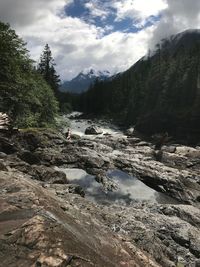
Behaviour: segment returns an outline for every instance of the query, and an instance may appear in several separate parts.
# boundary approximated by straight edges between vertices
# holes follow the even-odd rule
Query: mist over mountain
[[[186,138],[192,135],[193,141],[199,136],[200,130],[200,48],[200,30],[188,30],[165,39],[162,39],[160,43],[156,46],[155,51],[149,51],[148,55],[141,59],[129,69],[120,75],[117,76],[111,81],[100,82],[94,85],[86,94],[84,107],[86,107],[86,112],[97,114],[106,114],[117,119],[122,121],[125,125],[135,125],[138,130],[147,134],[151,134],[166,131],[173,135]]]
[[[91,70],[86,70],[79,73],[76,77],[69,81],[65,81],[62,85],[60,89],[61,92],[68,92],[75,93],[79,94],[88,90],[89,88],[95,81],[97,79],[102,80],[100,81],[107,80],[111,75],[112,74],[108,71],[107,70],[103,71],[97,71],[93,69],[89,69]]]

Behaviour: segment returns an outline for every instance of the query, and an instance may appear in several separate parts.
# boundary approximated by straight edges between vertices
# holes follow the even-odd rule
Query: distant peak
[[[61,91],[66,91],[80,93],[84,91],[87,91],[91,84],[93,84],[96,79],[102,80],[102,81],[110,78],[111,77],[111,73],[108,70],[98,71],[92,68],[87,68],[82,71],[75,77],[70,81],[65,81],[62,86],[61,89]]]
[[[89,68],[85,69],[82,71],[81,71],[79,75],[89,76],[93,77],[106,76],[106,77],[111,76],[111,73],[107,70],[96,70],[92,68],[87,69]]]

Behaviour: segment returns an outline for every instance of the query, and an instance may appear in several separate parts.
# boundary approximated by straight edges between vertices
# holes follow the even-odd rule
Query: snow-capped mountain
[[[81,72],[74,78],[70,81],[65,81],[62,85],[60,89],[60,91],[64,92],[79,93],[77,94],[84,92],[88,90],[90,86],[97,78],[100,80],[104,80],[108,79],[111,75],[112,74],[108,71],[97,71],[93,69],[89,69],[91,70],[85,70]]]

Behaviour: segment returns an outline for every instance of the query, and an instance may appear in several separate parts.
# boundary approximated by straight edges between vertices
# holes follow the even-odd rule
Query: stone
[[[130,127],[132,128],[127,129],[125,133],[127,136],[132,136],[134,133],[134,127]]]
[[[8,168],[5,163],[1,160],[0,161],[0,170],[4,171],[8,171]]]
[[[98,135],[103,133],[103,131],[98,127],[93,125],[88,127],[87,127],[85,131],[85,134],[88,135]]]
[[[7,138],[1,137],[0,138],[0,151],[6,154],[12,154],[16,152],[17,152],[17,148],[14,143],[10,142]]]
[[[47,182],[51,184],[64,184],[68,183],[68,181],[65,173],[61,171],[54,170],[53,168],[42,166],[35,166],[34,168],[33,177],[34,177],[39,180],[45,182]]]
[[[117,233],[117,242],[122,239],[127,240],[125,251],[131,252],[131,260],[140,253],[142,262],[141,266],[149,266],[142,251],[146,252],[147,258],[154,260],[152,266],[160,266],[167,267],[176,265],[177,255],[193,267],[198,259],[200,251],[199,235],[200,223],[200,213],[198,200],[200,195],[200,169],[198,163],[197,151],[181,145],[171,145],[175,147],[182,147],[178,154],[165,146],[162,147],[162,161],[156,161],[152,143],[146,142],[136,136],[129,138],[110,135],[106,137],[82,137],[78,140],[73,140],[69,143],[62,141],[63,137],[52,131],[46,130],[38,133],[38,145],[30,145],[31,142],[27,142],[22,133],[12,136],[10,140],[4,136],[5,140],[15,146],[17,153],[7,155],[2,159],[4,171],[0,171],[0,220],[1,224],[0,233],[5,233],[0,241],[0,262],[5,266],[14,267],[18,265],[23,267],[32,266],[38,261],[46,264],[50,262],[58,264],[62,261],[62,257],[58,259],[58,254],[67,256],[68,248],[78,239],[80,243],[75,244],[79,253],[83,248],[86,255],[91,255],[90,260],[94,258],[94,252],[98,260],[102,256],[94,251],[90,254],[87,245],[95,247],[98,242],[98,251],[116,261],[110,266],[119,266],[120,261],[125,265],[126,260],[119,258],[123,250],[115,251],[122,243],[113,243],[112,225],[115,225],[115,229],[120,229]],[[67,180],[66,175],[56,172],[54,165],[64,168],[80,168],[95,176],[103,186],[96,184],[101,187],[106,196],[109,190],[116,191],[118,187],[113,184],[113,180],[106,175],[108,170],[114,170],[118,169],[136,177],[152,188],[174,198],[163,204],[147,202],[133,202],[129,205],[110,204],[99,205],[88,200],[81,187],[74,184],[66,184]],[[31,165],[21,160],[19,156],[24,150],[37,156],[40,160],[40,165],[35,164]],[[57,253],[51,245],[52,240],[62,248],[62,242],[70,241],[67,245],[63,245],[64,253]],[[16,264],[14,256],[17,250],[24,263]],[[87,262],[77,260],[70,265],[89,266]],[[93,262],[95,266],[109,266],[108,262],[102,262],[97,264]],[[45,247],[54,253],[47,254],[41,249]],[[108,249],[114,248],[115,254],[106,254]],[[33,231],[34,227],[39,231],[41,238]],[[4,251],[8,256],[8,250],[11,257],[3,257]],[[32,257],[33,262],[26,262]],[[107,247],[108,243],[114,247]],[[69,230],[69,236],[65,233]],[[91,234],[93,237],[90,243]],[[2,253],[2,249],[6,248]]]
[[[0,159],[5,158],[7,156],[6,153],[0,152]]]
[[[0,181],[1,185],[0,196],[0,220],[1,224],[0,233],[0,261],[1,266],[17,267],[38,266],[58,267],[71,265],[88,267],[92,266],[103,267],[101,266],[112,267],[119,266],[142,267],[143,265],[138,262],[138,256],[133,252],[102,223],[82,212],[82,209],[70,204],[64,200],[50,192],[48,188],[42,188],[37,182],[32,180],[27,176],[17,172],[10,174],[0,171]],[[3,190],[12,186],[18,187],[22,190],[14,193]],[[70,208],[66,211],[59,207],[67,204]],[[87,207],[87,201],[80,197],[82,205],[84,201]],[[151,267],[158,267],[156,263]],[[35,201],[39,199],[39,203]]]
[[[196,260],[195,263],[195,267],[200,267],[200,260]]]
[[[173,145],[169,146],[163,145],[165,146],[162,146],[161,150],[169,153],[175,153],[176,149],[176,146],[171,146]]]
[[[40,160],[33,152],[27,151],[22,151],[24,152],[20,153],[19,157],[24,161],[30,164],[30,165],[39,164],[40,164]]]

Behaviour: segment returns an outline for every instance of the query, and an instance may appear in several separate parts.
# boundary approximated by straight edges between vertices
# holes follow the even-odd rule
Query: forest
[[[175,36],[168,40],[163,40],[157,46],[153,54],[150,50],[148,55],[140,60],[129,69],[123,73],[121,73],[108,81],[97,81],[87,92],[80,95],[79,100],[80,109],[86,113],[110,117],[127,126],[134,125],[136,129],[149,135],[150,134],[166,131],[175,136],[182,136],[188,138],[198,136],[200,132],[200,36],[198,32],[187,32]]]
[[[18,127],[44,127],[54,125],[55,121],[55,117],[59,108],[59,104],[57,100],[57,94],[60,82],[59,77],[56,73],[54,66],[55,65],[50,48],[47,44],[42,52],[39,64],[36,66],[35,62],[30,57],[25,42],[10,28],[9,24],[7,24],[0,22],[0,60],[1,64],[0,73],[0,111],[8,114],[12,120],[13,124]]]

